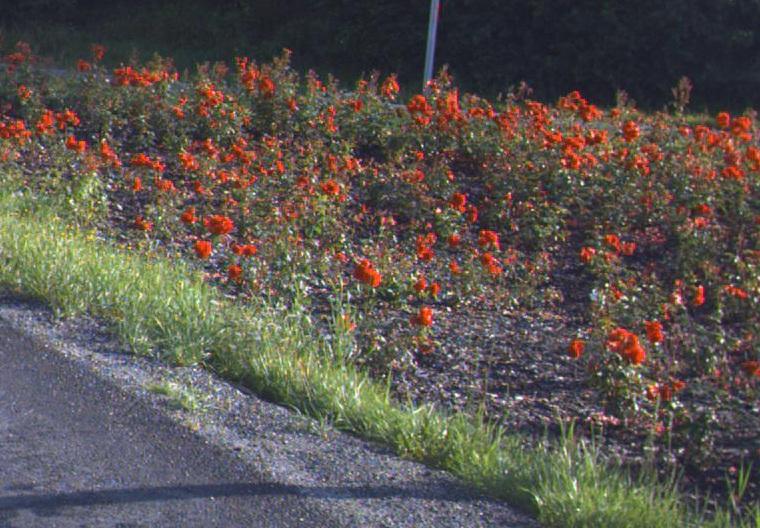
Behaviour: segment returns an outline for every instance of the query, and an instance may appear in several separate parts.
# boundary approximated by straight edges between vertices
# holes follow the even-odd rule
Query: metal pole
[[[429,82],[432,78],[435,46],[439,9],[439,0],[431,0],[426,54],[423,84],[423,90],[426,90]]]

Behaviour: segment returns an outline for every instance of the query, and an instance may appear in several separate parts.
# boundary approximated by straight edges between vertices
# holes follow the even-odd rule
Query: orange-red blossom
[[[623,126],[623,136],[625,141],[629,142],[639,137],[640,133],[639,127],[635,122],[631,121],[627,121]]]
[[[631,364],[638,365],[644,362],[646,358],[646,353],[644,349],[640,344],[638,336],[627,330],[619,326],[608,334],[606,346],[609,350],[617,353]]]
[[[596,252],[595,248],[591,247],[583,247],[580,252],[580,259],[582,263],[587,264],[591,262]]]
[[[651,402],[659,399],[664,402],[670,401],[672,398],[674,393],[679,391],[686,387],[686,383],[678,379],[674,379],[669,382],[649,385],[646,389],[646,396]]]
[[[500,248],[499,236],[496,232],[489,230],[483,230],[479,231],[478,244],[482,247],[492,247],[497,250],[501,249]]]
[[[724,287],[724,291],[728,294],[739,299],[748,299],[748,293],[744,290],[740,288],[730,284]]]
[[[211,233],[215,235],[225,235],[232,231],[235,227],[233,221],[228,217],[221,215],[214,215],[204,218],[203,223],[205,228]]]
[[[195,242],[194,247],[195,252],[197,256],[201,259],[207,259],[211,254],[213,248],[211,242],[202,240],[200,240]]]
[[[577,338],[572,340],[568,348],[568,354],[570,358],[575,359],[579,359],[583,353],[585,346],[585,341],[579,338]]]
[[[69,136],[67,139],[65,144],[67,149],[72,150],[78,153],[83,153],[87,148],[87,144],[85,140],[78,140],[73,136]]]
[[[243,271],[240,265],[233,264],[228,266],[227,273],[229,279],[238,282],[242,280]]]
[[[754,360],[747,360],[742,363],[741,367],[748,376],[752,377],[756,377],[760,378],[760,361]]]
[[[480,260],[481,264],[485,267],[490,274],[495,277],[501,274],[503,270],[498,261],[490,252],[485,252],[480,256]]]
[[[729,113],[725,112],[719,112],[716,117],[716,123],[719,128],[726,129],[730,126],[731,118]]]
[[[661,343],[664,339],[663,328],[661,323],[657,321],[646,321],[645,326],[647,338],[651,343]]]
[[[704,304],[705,298],[704,286],[698,285],[695,290],[695,293],[691,303],[693,307],[698,307]]]
[[[427,327],[432,326],[433,320],[433,312],[431,308],[422,306],[416,315],[413,315],[410,319],[411,324],[415,325]]]
[[[374,288],[378,287],[382,280],[381,274],[376,270],[371,262],[367,259],[362,259],[356,267],[353,274],[356,279]]]
[[[396,74],[392,74],[384,80],[381,86],[380,90],[382,95],[390,100],[394,100],[400,89],[399,85],[396,78]]]
[[[449,201],[449,206],[454,209],[463,214],[466,210],[467,198],[465,194],[457,192],[452,194],[452,195]]]

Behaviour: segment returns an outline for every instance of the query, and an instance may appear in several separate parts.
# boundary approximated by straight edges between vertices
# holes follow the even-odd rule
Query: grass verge
[[[760,526],[760,507],[756,506],[743,521],[732,520],[729,510],[722,510],[708,520],[694,508],[686,508],[673,483],[659,483],[650,475],[634,479],[621,469],[602,464],[593,447],[573,440],[571,427],[560,444],[525,448],[522,439],[460,415],[447,416],[430,406],[401,405],[391,400],[386,389],[342,361],[342,338],[324,339],[311,327],[308,314],[296,303],[287,309],[263,302],[255,306],[242,306],[226,299],[183,263],[123,250],[88,233],[69,227],[50,211],[22,212],[19,199],[7,194],[0,199],[0,285],[42,299],[63,316],[89,313],[104,320],[137,353],[155,352],[177,365],[201,362],[226,377],[240,381],[267,398],[330,422],[339,428],[391,445],[399,454],[447,470],[487,492],[531,512],[545,525],[571,527]]]

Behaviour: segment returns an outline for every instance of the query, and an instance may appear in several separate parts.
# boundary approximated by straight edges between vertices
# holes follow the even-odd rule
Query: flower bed
[[[107,70],[98,64],[106,50],[95,46],[92,59],[78,61],[78,76],[46,76],[27,46],[19,45],[6,59],[0,78],[0,165],[8,181],[56,203],[80,221],[138,251],[156,251],[195,263],[218,288],[242,300],[264,295],[287,305],[294,297],[312,306],[312,321],[328,339],[341,340],[342,358],[386,381],[399,398],[433,402],[536,433],[560,419],[574,419],[605,435],[607,450],[631,462],[655,461],[664,469],[679,460],[690,485],[713,491],[751,462],[759,469],[758,417],[760,261],[760,156],[754,115],[730,116],[726,112],[700,123],[680,112],[644,114],[624,102],[602,111],[575,92],[548,106],[515,93],[498,102],[460,93],[444,72],[422,93],[399,105],[396,78],[373,75],[346,92],[310,73],[302,80],[288,66],[288,53],[268,65],[240,57],[232,70],[221,64],[200,67],[196,75],[180,78],[167,59]],[[757,485],[750,483],[747,495],[757,498]]]

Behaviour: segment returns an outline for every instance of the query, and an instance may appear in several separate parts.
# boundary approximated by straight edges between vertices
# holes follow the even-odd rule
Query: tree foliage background
[[[600,104],[613,102],[617,89],[624,89],[643,106],[659,107],[671,100],[670,89],[684,75],[695,84],[695,104],[740,108],[757,105],[760,92],[760,0],[489,0],[443,0],[435,64],[448,64],[460,86],[492,96],[524,80],[532,87],[536,98],[551,100],[576,88]],[[220,2],[208,0],[118,0],[106,3],[98,0],[16,0],[14,9],[3,10],[0,21],[6,33],[35,30],[38,35],[71,35],[71,40],[98,40],[117,49],[129,43],[135,49],[162,53],[186,61],[228,59],[239,53],[266,60],[284,47],[292,49],[296,66],[334,73],[347,82],[374,69],[398,73],[401,80],[413,89],[420,84],[429,6],[428,0],[243,0]],[[51,49],[62,49],[59,42],[47,42]]]

